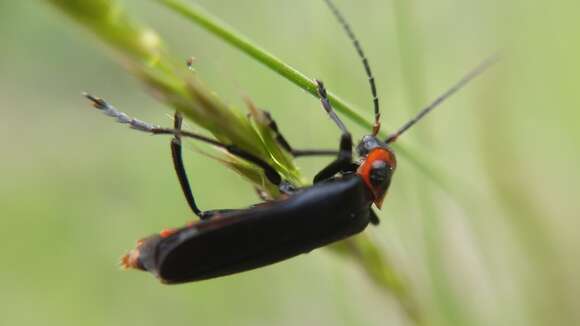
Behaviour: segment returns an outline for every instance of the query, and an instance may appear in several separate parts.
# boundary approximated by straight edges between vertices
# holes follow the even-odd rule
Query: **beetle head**
[[[357,153],[361,156],[362,160],[357,172],[362,178],[373,196],[373,201],[380,210],[388,189],[390,185],[392,176],[396,167],[396,159],[393,151],[389,148],[387,144],[381,141],[374,136],[368,135],[363,138],[357,147]]]

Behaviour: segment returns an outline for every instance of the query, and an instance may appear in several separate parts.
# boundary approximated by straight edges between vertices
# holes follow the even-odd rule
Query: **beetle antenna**
[[[82,95],[91,101],[95,108],[101,111],[108,116],[116,118],[118,123],[124,124],[128,124],[131,128],[147,132],[150,132],[155,129],[160,128],[160,126],[151,124],[135,118],[130,117],[125,113],[118,110],[114,107],[104,100],[98,97],[93,96],[86,92],[83,92]]]
[[[375,82],[374,77],[371,70],[369,62],[365,55],[359,42],[351,28],[349,24],[346,20],[342,14],[331,0],[324,0],[338,21],[341,25],[354,46],[358,55],[362,61],[370,86],[374,108],[375,122],[373,128],[373,135],[379,134],[380,126],[380,121],[379,100],[377,94]]]
[[[499,60],[498,54],[494,54],[484,60],[476,67],[468,73],[455,84],[423,109],[413,118],[407,122],[397,131],[388,136],[386,140],[387,144],[395,142],[401,134],[402,134],[423,118],[426,115],[466,85],[471,81],[480,75]]]

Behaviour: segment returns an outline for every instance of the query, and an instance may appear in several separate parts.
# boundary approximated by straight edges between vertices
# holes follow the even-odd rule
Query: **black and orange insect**
[[[281,146],[294,156],[335,155],[335,159],[314,177],[313,186],[298,188],[282,178],[278,172],[266,162],[232,144],[225,144],[181,128],[182,116],[176,112],[173,128],[164,128],[132,118],[119,111],[102,99],[86,94],[96,108],[137,130],[157,135],[172,135],[171,152],[178,179],[186,199],[193,212],[201,220],[180,228],[167,230],[138,241],[138,246],[125,255],[121,262],[124,267],[148,271],[165,283],[180,283],[208,279],[254,269],[278,262],[349,237],[363,231],[369,223],[377,225],[380,221],[371,206],[381,207],[397,165],[396,156],[390,145],[402,134],[432,110],[495,62],[495,56],[487,59],[396,131],[384,140],[377,138],[380,127],[379,103],[373,75],[368,61],[359,43],[346,20],[330,0],[325,0],[352,42],[362,62],[370,84],[374,109],[375,123],[371,134],[363,137],[356,149],[359,161],[353,160],[352,138],[347,128],[333,110],[323,83],[317,80],[317,88],[322,106],[341,133],[339,150],[294,150],[279,131],[274,121],[270,124]],[[181,138],[191,138],[226,150],[232,155],[247,161],[262,169],[267,180],[279,188],[284,195],[282,199],[269,201],[243,209],[201,210],[194,199],[182,159]]]

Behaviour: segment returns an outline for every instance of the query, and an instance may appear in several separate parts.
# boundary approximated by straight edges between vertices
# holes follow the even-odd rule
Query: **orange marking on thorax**
[[[163,238],[166,238],[170,236],[175,233],[175,229],[167,228],[163,230],[158,234]]]
[[[396,168],[396,160],[393,154],[389,151],[383,148],[375,148],[369,153],[363,163],[358,168],[357,172],[363,179],[369,188],[373,187],[370,181],[370,173],[372,169],[372,165],[374,161],[379,160],[385,161],[388,164],[394,169]]]
[[[381,185],[373,185],[371,181],[371,175],[373,167],[373,163],[377,161],[382,161],[386,163],[393,171],[396,167],[396,160],[394,154],[390,150],[383,148],[375,148],[369,153],[358,169],[356,173],[360,175],[368,189],[373,195],[373,200],[376,206],[380,209],[386,194],[386,188]]]

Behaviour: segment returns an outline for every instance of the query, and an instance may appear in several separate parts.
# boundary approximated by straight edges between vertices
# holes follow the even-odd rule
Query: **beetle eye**
[[[379,186],[383,185],[387,187],[390,182],[391,174],[391,170],[385,161],[379,161],[372,162],[372,167],[370,175],[370,181],[373,186]]]

